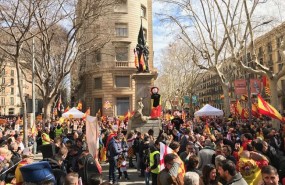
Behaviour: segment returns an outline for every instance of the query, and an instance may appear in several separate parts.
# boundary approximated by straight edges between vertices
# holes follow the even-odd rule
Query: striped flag
[[[134,61],[136,69],[137,68],[139,68],[138,55],[138,54],[136,49],[134,49],[135,60]]]
[[[184,162],[181,159],[173,150],[166,145],[164,143],[160,142],[160,171],[162,171],[165,167],[164,160],[164,156],[168,154],[173,153],[177,155],[179,160],[180,166],[178,172],[178,174],[181,174],[183,178],[184,176],[186,171],[185,170]]]
[[[239,100],[237,100],[236,105],[236,110],[237,114],[241,116],[242,119],[248,118],[248,111],[242,107]]]
[[[252,115],[258,118],[260,117],[260,115],[258,111],[258,104],[257,103],[253,103],[252,106]]]
[[[69,111],[70,107],[68,106],[67,106],[64,111],[64,113]]]
[[[270,85],[269,81],[267,76],[263,76],[262,78],[264,90],[265,90],[265,94],[268,96],[271,96]]]
[[[263,99],[260,95],[259,93],[258,98],[258,109],[260,114],[268,116],[272,118],[277,119],[283,122],[285,121],[285,120],[279,112],[271,105]]]
[[[86,137],[89,153],[94,157],[96,164],[96,165],[98,169],[100,174],[102,174],[102,168],[98,161],[99,141],[99,125],[96,117],[88,116],[87,115],[86,122]]]

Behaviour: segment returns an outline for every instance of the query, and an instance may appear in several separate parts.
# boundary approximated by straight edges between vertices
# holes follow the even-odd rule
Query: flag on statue
[[[99,163],[98,161],[99,151],[99,125],[96,117],[88,116],[87,115],[86,122],[86,138],[89,152],[94,158],[96,162],[96,165],[99,170],[100,174],[102,173],[102,168]]]

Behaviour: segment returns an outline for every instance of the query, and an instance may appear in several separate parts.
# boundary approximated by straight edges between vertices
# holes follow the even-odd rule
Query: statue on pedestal
[[[149,72],[148,62],[149,50],[145,40],[143,30],[142,24],[141,22],[140,32],[139,30],[138,39],[138,43],[135,49],[134,48],[135,60],[135,65],[139,73],[144,72]]]

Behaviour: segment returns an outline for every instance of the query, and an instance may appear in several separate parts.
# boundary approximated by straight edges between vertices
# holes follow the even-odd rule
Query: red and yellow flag
[[[69,111],[70,107],[68,106],[67,106],[64,111],[64,113],[68,111]]]
[[[135,67],[138,68],[139,66],[139,65],[138,62],[139,64],[138,59],[138,55],[136,49],[134,49],[135,61],[134,59]]]
[[[77,107],[78,110],[82,110],[82,103],[83,102],[79,101]]]
[[[265,93],[267,96],[271,96],[270,86],[269,81],[267,76],[263,76],[262,78],[263,84],[264,90],[265,88]]]
[[[143,70],[146,70],[146,67],[144,59],[144,55],[142,54],[140,58],[140,65],[141,65]]]
[[[241,116],[242,119],[248,118],[248,111],[242,107],[239,100],[237,100],[236,105],[236,110],[237,114]]]
[[[277,119],[284,122],[285,120],[279,112],[272,106],[263,99],[262,98],[259,93],[258,98],[258,110],[260,114],[268,116],[272,118]]]
[[[260,116],[259,112],[258,111],[258,104],[257,103],[253,103],[252,106],[252,115],[255,117],[259,118]]]
[[[204,134],[205,133],[209,135],[211,135],[211,131],[209,127],[209,124],[206,122],[204,130]]]

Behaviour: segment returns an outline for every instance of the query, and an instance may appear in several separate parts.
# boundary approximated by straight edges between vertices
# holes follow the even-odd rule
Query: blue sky
[[[176,14],[180,12],[176,9],[173,9],[173,5],[161,5],[163,4],[157,2],[157,0],[153,0],[153,35],[154,57],[154,66],[158,68],[159,68],[160,62],[160,57],[159,57],[161,50],[162,50],[167,47],[170,42],[175,40],[172,38],[175,36],[172,32],[171,34],[171,28],[166,26],[166,25],[161,23],[160,18],[162,18],[157,15],[157,13],[164,13],[168,12],[168,9],[171,9],[170,13],[176,12]],[[264,26],[263,25],[263,30],[260,31],[264,33],[269,30],[285,21],[285,1],[283,0],[271,0],[264,4],[260,4],[256,10],[255,11],[255,19],[262,19],[262,21],[265,16],[267,20],[274,20],[273,22],[268,25]]]

